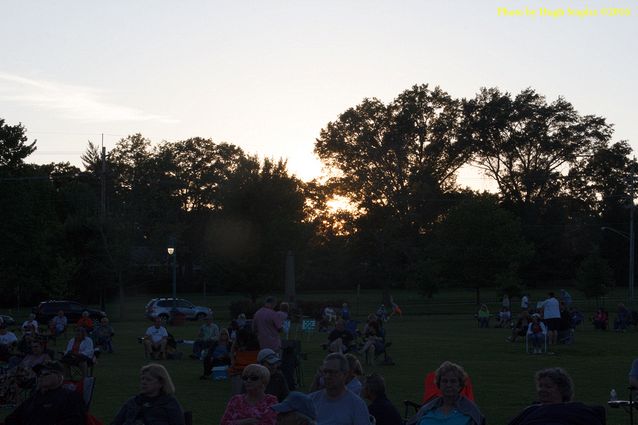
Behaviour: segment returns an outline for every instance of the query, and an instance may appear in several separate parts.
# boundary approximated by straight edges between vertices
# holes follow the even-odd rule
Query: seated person
[[[29,331],[37,333],[35,334],[39,333],[39,325],[36,319],[36,318],[35,314],[31,313],[26,321],[22,324],[21,328],[23,333]]]
[[[144,336],[143,343],[145,350],[145,357],[151,357],[155,358],[157,357],[166,359],[166,349],[168,338],[168,332],[162,325],[162,321],[160,317],[156,317],[154,320],[154,324],[147,329]]]
[[[58,336],[66,332],[66,330],[68,323],[67,317],[65,315],[63,310],[59,310],[56,316],[52,318],[49,325],[50,329],[51,335]]]
[[[538,424],[567,425],[602,425],[606,422],[604,408],[597,409],[578,402],[573,402],[573,382],[567,373],[561,368],[548,368],[537,372],[535,376],[538,399],[538,402],[528,407],[508,423],[508,425],[529,425]]]
[[[203,364],[204,372],[200,379],[208,379],[212,372],[213,367],[230,365],[231,361],[231,351],[232,343],[227,329],[222,329],[220,333],[219,338],[206,352],[203,359]]]
[[[17,347],[18,343],[18,339],[14,333],[8,330],[6,324],[2,323],[0,326],[0,361],[7,362],[15,351]]]
[[[11,413],[4,420],[5,425],[21,425],[70,424],[77,425],[85,423],[86,413],[85,405],[80,395],[76,392],[63,387],[64,378],[63,373],[63,367],[57,362],[46,362],[36,367],[37,379],[37,389]]]
[[[277,412],[277,425],[315,425],[317,416],[316,409],[312,400],[308,395],[296,391],[292,391],[285,400],[280,403],[270,406],[270,408]]]
[[[631,319],[631,315],[629,310],[627,309],[623,303],[619,303],[618,306],[616,317],[614,321],[614,330],[619,331],[625,331],[629,325]]]
[[[569,309],[571,322],[571,326],[572,328],[576,328],[577,326],[583,322],[584,318],[583,314],[577,310],[573,307],[570,307]]]
[[[18,343],[18,349],[21,353],[25,355],[31,353],[31,345],[33,341],[39,340],[39,336],[36,331],[33,325],[30,324],[25,327],[22,332],[23,332],[22,337]]]
[[[371,402],[368,408],[369,414],[374,417],[377,425],[394,425],[403,423],[400,413],[387,397],[385,382],[382,376],[377,374],[373,374],[366,377],[362,392],[362,395]]]
[[[422,406],[415,416],[408,420],[407,425],[439,425],[452,424],[485,425],[485,419],[476,405],[470,400],[461,394],[461,391],[464,387],[467,375],[462,367],[449,361],[444,361],[435,372],[437,386],[440,390],[442,395],[433,399]]]
[[[509,309],[506,307],[502,307],[501,311],[499,313],[498,318],[498,322],[496,326],[497,327],[501,328],[510,326],[511,317],[511,313]]]
[[[593,322],[595,329],[604,330],[606,330],[608,325],[608,313],[603,308],[599,308],[594,315],[593,320]]]
[[[378,309],[377,308],[375,315],[376,313],[377,318],[381,323],[386,322],[388,318],[386,309],[384,304],[381,304]]]
[[[366,364],[374,364],[375,354],[382,352],[384,348],[384,341],[383,337],[379,335],[378,327],[373,326],[369,326],[364,334],[365,342],[359,353],[365,355]]]
[[[92,333],[92,336],[95,340],[95,345],[105,352],[113,353],[113,348],[112,339],[114,335],[114,331],[112,326],[111,326],[107,317],[103,317],[100,322],[97,326]]]
[[[270,379],[266,387],[265,392],[266,394],[270,394],[275,396],[279,402],[283,401],[286,398],[290,391],[288,384],[284,375],[280,369],[281,359],[272,349],[266,348],[259,351],[257,359],[257,363],[267,368],[270,374]]]
[[[345,323],[342,319],[336,321],[335,327],[332,332],[328,336],[328,352],[336,352],[343,353],[347,351],[349,346],[353,343],[354,337],[349,331],[345,329]]]
[[[85,328],[87,332],[87,334],[92,332],[94,328],[94,324],[92,319],[90,318],[89,313],[88,311],[83,311],[81,318],[80,318],[76,324],[76,326]]]
[[[88,337],[86,329],[82,327],[77,327],[75,330],[75,336],[69,340],[61,362],[65,367],[67,376],[71,378],[71,371],[70,366],[78,366],[82,372],[82,376],[88,376],[88,366],[93,365],[94,353],[94,347],[92,339]]]
[[[190,358],[200,359],[203,349],[210,349],[219,338],[220,334],[219,328],[213,321],[212,315],[210,315],[205,318],[205,322],[199,329],[196,340],[193,345],[193,351]]]
[[[479,323],[479,327],[482,328],[488,328],[489,326],[490,313],[488,308],[486,304],[482,304],[477,314],[477,318]]]
[[[541,354],[545,340],[547,333],[547,329],[544,323],[540,321],[540,316],[537,312],[532,315],[532,321],[529,323],[527,333],[527,338],[532,347],[534,354]]]
[[[526,336],[528,328],[530,321],[528,310],[523,310],[519,315],[515,324],[512,330],[512,335],[506,339],[511,342],[515,342],[516,338]]]
[[[42,341],[36,340],[32,342],[31,349],[31,353],[26,355],[20,362],[19,366],[24,368],[31,369],[38,365],[48,361],[52,361],[52,360],[48,353],[44,349],[44,345]]]

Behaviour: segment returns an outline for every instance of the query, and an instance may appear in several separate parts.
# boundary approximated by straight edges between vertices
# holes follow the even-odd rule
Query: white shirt
[[[17,343],[17,338],[15,334],[13,333],[8,331],[5,335],[0,335],[0,345],[9,345],[15,343]]]
[[[94,347],[92,339],[86,336],[80,343],[78,353],[90,359],[92,359],[94,355]],[[65,354],[71,352],[75,343],[75,338],[72,338],[68,343],[66,349]]]
[[[521,308],[526,309],[528,308],[529,304],[529,300],[527,296],[525,295],[524,295],[521,300]]]
[[[158,328],[154,327],[156,326],[152,326],[147,329],[145,336],[146,335],[150,337],[152,342],[156,343],[160,342],[163,338],[167,338],[168,337],[168,333],[166,329],[165,328],[161,326]]]
[[[34,320],[29,320],[25,321],[22,325],[22,329],[25,330],[26,330],[28,326],[32,325],[34,328],[36,333],[40,332],[39,331],[39,325],[37,321],[38,320],[32,319]]]
[[[543,315],[544,319],[553,319],[560,318],[560,307],[559,303],[557,299],[553,297],[546,299],[543,305]]]

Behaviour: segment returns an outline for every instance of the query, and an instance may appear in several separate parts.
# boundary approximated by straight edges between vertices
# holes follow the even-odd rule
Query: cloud
[[[168,123],[174,123],[178,121],[166,116],[148,113],[142,110],[125,106],[114,104],[104,100],[107,95],[106,91],[88,87],[66,84],[43,80],[36,80],[6,73],[0,72],[0,101],[16,102],[29,106],[59,112],[63,117],[69,119],[96,122],[131,121],[150,121]]]

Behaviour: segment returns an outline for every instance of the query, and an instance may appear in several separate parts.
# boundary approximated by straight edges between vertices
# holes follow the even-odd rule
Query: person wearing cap
[[[283,327],[283,317],[274,310],[276,303],[276,299],[271,296],[266,298],[263,308],[262,307],[254,314],[252,324],[252,329],[255,333],[259,341],[260,349],[269,348],[277,352],[281,352],[281,339],[279,334]]]
[[[543,343],[547,333],[547,329],[544,323],[540,322],[540,316],[537,312],[532,315],[532,321],[528,324],[527,337],[530,342],[531,342],[534,354],[540,354],[542,351],[541,345]]]
[[[276,425],[316,425],[315,421],[317,416],[316,410],[312,400],[308,395],[295,391],[294,391],[289,393],[287,397],[281,402],[272,406],[271,409],[278,413]]]
[[[271,349],[265,348],[258,353],[257,362],[268,369],[270,373],[270,379],[264,393],[274,395],[280,403],[288,395],[290,391],[285,377],[279,368],[281,363],[280,357]]]
[[[140,423],[158,425],[184,425],[185,421],[183,410],[174,395],[175,387],[167,370],[163,365],[151,363],[142,367],[140,371],[140,393],[126,401],[117,414],[111,425],[132,425]]]
[[[270,377],[270,373],[266,367],[256,364],[250,364],[243,369],[241,377],[245,388],[245,394],[238,394],[233,396],[229,401],[220,422],[220,425],[275,425],[277,413],[270,408],[277,403],[276,397],[265,393],[265,389],[268,383]]]
[[[368,408],[369,414],[374,417],[377,425],[393,425],[402,423],[401,415],[396,408],[387,397],[385,382],[382,376],[375,373],[366,377],[363,389],[363,396],[371,402]]]
[[[71,425],[84,425],[86,416],[85,405],[80,395],[75,392],[62,387],[64,379],[64,370],[60,363],[51,361],[33,367],[37,377],[37,384],[36,391],[5,418],[5,425],[56,425],[60,424]]]
[[[324,388],[318,391],[308,394],[313,401],[317,414],[317,425],[329,425],[333,424],[348,425],[370,425],[368,410],[364,401],[358,396],[346,388],[346,381],[349,370],[349,366],[348,361],[342,353],[332,353],[327,355],[323,363],[321,370],[324,379]]]

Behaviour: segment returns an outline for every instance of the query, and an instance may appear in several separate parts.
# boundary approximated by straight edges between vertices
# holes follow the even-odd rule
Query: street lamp
[[[632,219],[629,234],[622,232],[610,227],[603,226],[601,229],[603,231],[607,230],[617,234],[629,240],[629,273],[628,280],[629,298],[633,303],[634,295],[634,279],[635,261],[635,257],[634,253],[635,247],[633,227],[633,221]]]
[[[177,312],[176,303],[176,258],[175,249],[174,244],[175,246],[174,240],[171,240],[167,248],[167,252],[170,257],[172,257],[172,294],[173,300],[172,313]]]

